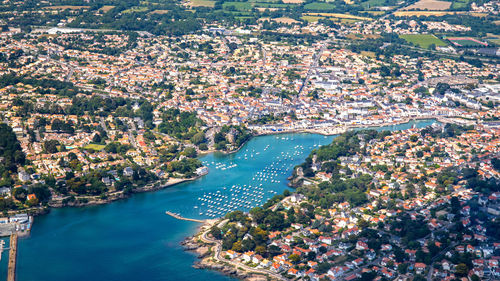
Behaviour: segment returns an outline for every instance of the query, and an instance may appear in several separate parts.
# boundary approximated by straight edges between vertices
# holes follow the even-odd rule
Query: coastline
[[[128,198],[134,194],[148,192],[156,191],[182,183],[196,180],[203,176],[198,176],[190,178],[174,178],[168,179],[166,183],[159,183],[162,181],[157,181],[138,188],[134,189],[131,193],[125,194],[123,190],[117,191],[107,194],[105,199],[101,198],[101,196],[87,196],[75,197],[74,201],[63,204],[62,201],[70,197],[59,198],[51,200],[48,204],[49,208],[76,207],[81,207],[99,205],[107,204],[115,201]],[[78,199],[84,199],[89,200],[86,202],[78,201]],[[34,215],[39,215],[47,213],[50,209],[46,212]]]
[[[180,243],[184,249],[184,250],[192,253],[196,255],[198,259],[192,266],[193,268],[202,269],[206,269],[216,271],[226,276],[239,279],[239,280],[254,281],[281,280],[285,279],[260,272],[246,270],[241,267],[237,267],[227,262],[221,261],[216,255],[220,254],[220,249],[221,245],[215,240],[210,240],[206,237],[206,233],[210,230],[211,227],[219,221],[219,219],[210,219],[201,224],[197,229],[197,232],[192,236],[187,237]]]

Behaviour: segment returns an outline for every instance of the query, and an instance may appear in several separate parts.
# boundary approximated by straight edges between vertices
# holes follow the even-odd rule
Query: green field
[[[89,144],[85,146],[84,149],[86,149],[98,151],[103,150],[105,147],[105,145],[93,144]]]
[[[235,10],[240,11],[247,11],[251,10],[253,6],[252,3],[248,2],[224,2],[223,5],[222,4],[224,10],[229,10],[234,9],[231,7],[234,7]]]
[[[366,9],[370,9],[375,7],[386,6],[386,0],[369,0],[364,2],[363,3],[362,1],[361,6]]]
[[[293,4],[274,3],[255,3],[255,7],[268,8],[285,8]]]
[[[302,19],[308,22],[316,22],[320,19],[322,19],[325,17],[317,16],[302,16]]]
[[[132,7],[132,8],[122,11],[122,14],[125,14],[135,12],[144,12],[148,10],[148,7]]]
[[[215,1],[207,0],[190,0],[190,5],[193,7],[214,7],[215,3]]]
[[[335,9],[336,6],[334,4],[322,2],[314,2],[304,5],[304,9],[306,10],[321,11],[327,11]]]
[[[423,48],[427,48],[431,45],[433,44],[437,46],[446,46],[447,44],[435,36],[431,34],[407,34],[403,35],[398,36],[410,43],[412,43],[418,45]]]
[[[469,2],[469,0],[454,0],[450,8],[453,9],[461,9],[466,8]]]

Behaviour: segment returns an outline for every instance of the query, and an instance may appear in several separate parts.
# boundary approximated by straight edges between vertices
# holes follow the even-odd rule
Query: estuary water
[[[196,233],[197,223],[177,220],[165,214],[167,210],[186,217],[203,219],[221,216],[232,209],[246,210],[263,202],[288,188],[286,184],[294,166],[302,163],[312,149],[331,142],[334,137],[311,134],[281,134],[256,137],[251,140],[237,153],[227,155],[218,153],[203,156],[199,158],[209,169],[209,174],[197,180],[176,185],[156,192],[136,194],[130,198],[99,206],[54,209],[48,214],[36,218],[30,236],[19,240],[17,276],[19,281],[114,280],[233,280],[216,272],[191,268],[197,257],[184,251],[179,244],[184,238]],[[397,130],[410,128],[413,124],[422,127],[432,124],[435,120],[427,120],[376,129]],[[0,262],[2,280],[6,277],[6,264],[8,255],[4,253]]]

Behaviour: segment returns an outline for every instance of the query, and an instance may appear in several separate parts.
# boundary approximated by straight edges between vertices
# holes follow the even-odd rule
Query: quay
[[[10,237],[10,248],[9,255],[8,268],[8,272],[7,281],[15,281],[16,268],[17,256],[17,246],[18,238],[17,234],[12,234]]]
[[[169,211],[166,211],[166,214],[171,216],[177,219],[182,220],[195,222],[202,223],[206,223],[204,222],[206,221],[202,220],[187,218],[183,217],[178,214],[173,213]],[[9,279],[8,281],[10,281]]]

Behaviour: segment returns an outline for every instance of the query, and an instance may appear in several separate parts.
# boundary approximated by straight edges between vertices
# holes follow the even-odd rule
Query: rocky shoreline
[[[207,244],[200,241],[196,234],[195,236],[188,237],[184,240],[181,243],[185,251],[191,252],[197,255],[198,260],[193,264],[193,268],[201,269],[205,269],[217,271],[224,275],[241,280],[252,281],[262,281],[269,280],[266,276],[247,272],[243,270],[238,269],[231,265],[217,262],[212,258],[212,245]]]

